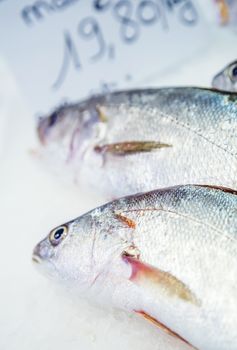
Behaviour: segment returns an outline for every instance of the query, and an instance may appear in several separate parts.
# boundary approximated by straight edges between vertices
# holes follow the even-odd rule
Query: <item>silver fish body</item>
[[[40,263],[40,267],[51,275],[101,302],[105,300],[117,307],[139,313],[166,329],[174,336],[178,337],[201,350],[237,350],[237,195],[221,189],[201,186],[186,185],[157,190],[116,200],[92,211],[51,231],[49,235],[35,247],[33,259]]]
[[[233,61],[223,69],[217,74],[215,76],[212,81],[212,86],[217,89],[232,92],[237,92],[237,61]]]
[[[80,104],[64,106],[55,111],[51,116],[41,119],[38,129],[39,136],[50,163],[56,164],[56,159],[62,167],[73,175],[81,186],[91,186],[113,197],[179,184],[191,183],[206,184],[214,184],[233,188],[237,188],[237,95],[198,88],[164,88],[158,89],[117,92],[102,96],[94,97]]]

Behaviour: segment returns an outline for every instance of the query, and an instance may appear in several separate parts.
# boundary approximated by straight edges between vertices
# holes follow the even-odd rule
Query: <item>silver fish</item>
[[[129,311],[134,311],[145,317],[170,334],[201,350],[237,350],[237,192],[226,189],[204,186],[187,185],[168,188],[122,198],[104,205],[52,230],[47,237],[36,246],[33,257],[41,269],[57,279],[66,283],[70,288],[74,288],[81,294]]]
[[[213,78],[212,82],[212,86],[217,89],[232,92],[237,92],[237,61],[234,61],[228,65],[223,69]]]
[[[40,120],[38,127],[38,133],[43,149],[47,155],[50,164],[58,168],[58,164],[72,174],[81,186],[89,186],[110,196],[114,197],[178,184],[195,183],[203,184],[207,183],[237,188],[237,95],[200,88],[182,88],[170,88],[117,92],[102,96],[93,97],[79,104],[62,106],[49,116]]]

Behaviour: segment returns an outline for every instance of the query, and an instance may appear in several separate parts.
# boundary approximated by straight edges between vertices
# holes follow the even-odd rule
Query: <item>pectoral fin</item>
[[[154,141],[127,141],[125,142],[108,144],[95,146],[94,150],[99,153],[104,153],[102,154],[108,153],[120,156],[123,155],[139,153],[144,152],[149,152],[163,148],[172,147],[171,145]]]
[[[159,298],[161,293],[167,295],[168,298],[176,298],[181,300],[186,303],[190,303],[196,306],[200,306],[200,302],[191,290],[180,280],[168,272],[166,272],[147,264],[141,261],[137,258],[125,251],[123,257],[124,261],[131,265],[131,271],[130,281],[143,288],[146,289],[150,296],[154,298]],[[189,345],[194,349],[196,349],[186,340],[157,319],[152,316],[146,312],[142,310],[133,310],[154,324],[159,328],[167,333],[172,336],[179,339]]]
[[[126,254],[125,251],[123,258],[126,262],[130,264],[132,269],[132,273],[130,277],[131,281],[140,286],[147,289],[150,294],[158,298],[161,294],[166,295],[170,298],[177,298],[185,302],[191,303],[196,306],[200,306],[200,302],[192,291],[180,280],[168,272],[161,270],[150,265],[144,263],[137,259]]]

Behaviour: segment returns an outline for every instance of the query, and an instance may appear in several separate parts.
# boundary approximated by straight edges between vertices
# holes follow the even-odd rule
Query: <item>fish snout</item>
[[[51,244],[48,242],[47,243],[47,239],[44,239],[44,240],[38,243],[35,247],[33,251],[32,258],[33,262],[37,263],[41,263],[46,260],[48,260],[52,255],[52,247],[48,246]]]
[[[220,73],[218,74],[213,78],[212,83],[212,87],[216,89],[219,89],[223,87],[224,84],[225,86],[224,76],[223,78],[223,73]]]
[[[45,145],[46,143],[46,138],[49,125],[48,124],[48,119],[46,118],[40,118],[38,124],[37,129],[37,133],[39,140],[42,145]]]

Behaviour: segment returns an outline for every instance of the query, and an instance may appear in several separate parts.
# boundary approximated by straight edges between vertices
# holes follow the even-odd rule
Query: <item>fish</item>
[[[76,291],[78,296],[92,299],[102,305],[108,305],[130,312],[134,312],[152,322],[164,332],[195,349],[206,350],[237,350],[237,191],[216,186],[194,185],[179,185],[120,198],[94,209],[79,217],[55,228],[36,246],[33,252],[33,260],[42,273],[62,284],[66,288]]]
[[[148,89],[114,92],[109,94],[92,97],[80,103],[63,105],[47,116],[39,120],[37,131],[42,157],[59,174],[70,174],[72,180],[80,187],[92,189],[110,199],[131,194],[174,185],[191,183],[219,185],[237,189],[237,96],[233,94],[206,89],[186,87],[172,88]]]
[[[214,77],[212,81],[212,84],[213,88],[226,91],[233,92],[237,92],[237,59],[226,66],[219,72]]]

